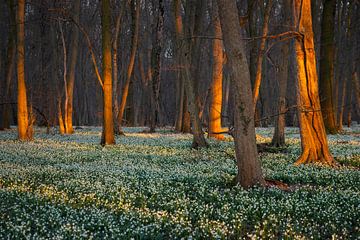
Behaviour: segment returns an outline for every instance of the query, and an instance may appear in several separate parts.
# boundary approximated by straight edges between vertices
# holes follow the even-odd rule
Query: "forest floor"
[[[46,134],[44,129],[37,128],[34,142],[20,142],[16,140],[17,135],[16,128],[0,133],[0,239],[110,239],[232,239],[251,238],[272,239],[277,238],[300,239],[359,239],[360,233],[360,125],[345,129],[345,134],[329,136],[329,142],[332,154],[342,166],[336,169],[320,166],[293,166],[300,153],[299,129],[295,128],[286,128],[287,147],[278,151],[259,153],[266,179],[282,181],[292,187],[290,191],[283,191],[277,188],[254,188],[247,190],[231,184],[236,172],[233,141],[230,137],[224,142],[210,141],[210,149],[191,150],[191,135],[175,134],[165,128],[153,134],[140,133],[144,128],[125,128],[126,136],[116,137],[117,145],[103,148],[99,145],[101,128],[86,127],[71,135]],[[273,128],[257,129],[259,143],[270,142]]]

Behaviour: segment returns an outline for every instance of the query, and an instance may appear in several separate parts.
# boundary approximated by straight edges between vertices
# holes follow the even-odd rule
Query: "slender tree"
[[[158,11],[156,19],[156,32],[155,41],[153,41],[153,46],[151,54],[151,60],[152,72],[151,85],[152,89],[151,100],[150,128],[150,132],[155,132],[155,127],[158,120],[160,110],[159,101],[159,96],[161,76],[161,56],[163,41],[164,17],[164,4],[162,0],[158,0]]]
[[[124,86],[122,91],[122,95],[119,109],[117,115],[117,126],[116,133],[121,134],[122,132],[121,128],[121,124],[123,117],[126,105],[127,99],[129,94],[129,90],[131,79],[133,72],[135,61],[136,53],[138,45],[139,35],[139,28],[140,8],[141,8],[139,0],[135,0],[137,1],[133,1],[132,8],[136,8],[135,13],[134,15],[133,13],[133,23],[132,30],[133,34],[132,36],[131,51],[129,63],[127,69],[126,78]]]
[[[74,132],[73,125],[73,105],[74,99],[73,101],[74,86],[76,73],[76,69],[78,57],[79,39],[79,29],[77,25],[73,25],[72,32],[71,36],[72,38],[70,46],[70,65],[69,72],[67,76],[68,78],[66,88],[67,96],[66,107],[64,123],[65,125],[65,131],[67,134],[71,134]],[[74,21],[78,23],[80,22],[81,0],[74,0]]]
[[[262,68],[266,44],[266,37],[268,33],[268,29],[270,14],[272,7],[272,0],[268,0],[266,7],[264,16],[264,20],[262,32],[262,36],[257,59],[256,68],[256,72],[254,85],[253,92],[252,97],[253,95],[253,102],[254,112],[255,112],[257,101],[259,97],[259,94],[262,76],[263,73]]]
[[[336,0],[324,0],[324,8],[322,21],[321,26],[321,45],[320,52],[321,56],[320,61],[320,69],[319,90],[320,96],[321,110],[327,132],[333,134],[338,132],[336,121],[335,112],[335,106],[333,93],[334,91],[333,87],[334,81],[334,30],[335,20]]]
[[[285,145],[285,127],[286,123],[285,121],[286,103],[286,99],[288,76],[288,72],[290,63],[289,58],[289,49],[290,41],[282,43],[280,49],[281,53],[278,58],[278,71],[279,85],[278,108],[278,116],[275,117],[275,127],[274,134],[272,140],[272,145],[278,147]],[[292,7],[291,1],[283,0],[282,13],[282,19],[284,22],[285,27],[281,27],[282,30],[287,30],[291,23],[291,5]]]
[[[33,131],[32,127],[31,118],[29,121],[29,115],[28,110],[26,89],[25,76],[25,45],[24,47],[25,39],[25,0],[18,0],[17,19],[17,66],[18,88],[18,98],[17,96],[18,106],[17,114],[18,122],[18,136],[19,140],[31,140],[33,136]]]
[[[13,24],[16,22],[16,18],[14,2],[13,0],[7,0],[10,16],[10,26],[9,35],[6,53],[5,66],[5,84],[3,94],[3,101],[4,105],[0,106],[1,111],[0,114],[0,129],[10,129],[10,103],[9,105],[10,99],[10,90],[11,80],[13,75],[15,62],[16,52],[16,24]]]
[[[223,70],[224,56],[223,52],[222,35],[221,29],[220,20],[217,14],[216,14],[213,21],[214,29],[214,34],[215,36],[213,42],[213,51],[212,49],[213,59],[212,75],[211,96],[210,111],[209,120],[209,137],[216,138],[220,140],[224,139],[224,135],[219,133],[222,131],[221,119],[222,109],[222,92]]]
[[[102,33],[102,40],[103,62],[103,68],[102,66],[103,74],[103,129],[102,133],[101,144],[104,145],[115,144],[114,133],[113,113],[112,108],[112,67],[111,60],[112,62],[111,51],[111,15],[110,0],[101,0],[101,11]]]
[[[318,91],[318,82],[316,66],[316,59],[314,45],[314,39],[312,27],[311,0],[296,0],[294,7],[294,17],[300,36],[296,37],[295,46],[297,67],[298,97],[300,130],[302,150],[300,158],[296,161],[296,165],[315,162],[330,165],[335,165],[336,163],[329,151],[325,129],[320,108],[320,101]]]
[[[260,164],[257,158],[257,151],[255,135],[254,115],[249,68],[247,63],[246,54],[244,47],[244,43],[241,39],[237,9],[235,0],[217,0],[222,30],[225,49],[227,56],[231,79],[235,94],[235,127],[234,134],[237,163],[238,168],[237,181],[242,187],[250,187],[257,184],[264,184],[264,181]]]

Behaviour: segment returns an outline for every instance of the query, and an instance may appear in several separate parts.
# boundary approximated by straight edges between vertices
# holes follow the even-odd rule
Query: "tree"
[[[70,67],[69,72],[67,76],[68,78],[66,88],[67,98],[64,115],[65,113],[64,125],[65,123],[65,133],[70,134],[74,133],[73,124],[73,96],[76,71],[77,60],[78,56],[79,40],[79,31],[78,27],[74,24],[71,37],[72,38],[70,46]],[[75,11],[74,20],[75,22],[79,22],[80,18],[80,12],[81,0],[74,0],[74,13]]]
[[[278,65],[279,71],[278,71],[279,81],[279,85],[278,108],[278,116],[275,117],[275,128],[273,137],[271,142],[273,146],[278,147],[285,145],[285,129],[286,121],[285,123],[286,102],[286,98],[288,75],[288,69],[290,64],[289,57],[289,47],[290,43],[288,41],[281,44],[281,53],[278,58]],[[284,24],[287,27],[281,27],[282,30],[287,30],[288,26],[291,26],[291,2],[287,0],[283,0],[282,13],[282,20],[285,21]]]
[[[102,40],[103,62],[103,68],[102,66],[103,74],[103,129],[102,133],[101,144],[104,145],[115,144],[114,133],[114,128],[112,106],[112,69],[111,44],[111,21],[110,0],[101,0],[101,11],[102,33]]]
[[[181,15],[181,0],[175,0],[173,9],[175,22],[175,49],[177,69],[177,73],[176,102],[177,106],[176,107],[176,113],[175,130],[179,132],[187,133],[191,133],[190,114],[188,110],[188,104],[187,95],[185,89],[185,85],[184,72],[182,68],[181,61],[181,50],[180,46],[182,46],[182,41],[181,37],[183,33],[183,19]]]
[[[213,51],[212,49],[213,57],[212,77],[211,92],[211,101],[210,105],[209,126],[209,137],[213,137],[220,140],[224,139],[224,135],[219,133],[222,131],[221,119],[222,109],[222,90],[223,72],[223,68],[224,58],[222,42],[221,37],[222,37],[220,21],[218,16],[216,15],[213,20],[214,30],[215,36],[213,42]]]
[[[336,0],[325,0],[324,4],[324,8],[322,21],[321,26],[321,45],[320,52],[321,56],[320,61],[320,69],[319,90],[320,96],[321,110],[327,132],[333,134],[338,132],[338,128],[336,123],[334,98],[333,94],[334,90],[333,88],[334,78],[334,30],[335,20]]]
[[[253,92],[253,101],[254,113],[255,111],[257,102],[259,95],[260,87],[262,76],[263,71],[262,70],[263,60],[265,51],[266,43],[266,37],[268,33],[268,27],[270,14],[272,6],[272,0],[268,0],[266,7],[264,16],[264,20],[262,32],[262,36],[256,65],[256,72],[254,85]]]
[[[9,34],[8,44],[6,52],[5,69],[5,84],[3,94],[4,92],[3,101],[4,105],[0,107],[0,112],[1,116],[0,123],[0,129],[10,129],[10,104],[8,104],[10,101],[10,88],[12,76],[13,76],[15,59],[16,55],[16,24],[15,26],[16,18],[15,9],[13,0],[7,0],[8,5],[10,14],[10,25],[11,23]]]
[[[194,85],[194,80],[190,70],[191,56],[191,29],[190,25],[192,20],[191,13],[195,6],[195,1],[191,0],[187,2],[186,11],[186,26],[181,29],[177,29],[179,39],[183,39],[181,45],[179,50],[178,48],[179,65],[182,66],[180,70],[183,78],[185,88],[185,92],[187,99],[187,103],[188,109],[190,113],[190,121],[192,125],[192,130],[193,138],[192,147],[195,148],[208,147],[208,144],[205,139],[203,133],[199,116],[199,110],[198,106],[196,102],[196,95]]]
[[[320,101],[318,91],[318,82],[316,66],[316,59],[314,47],[314,39],[312,27],[311,4],[311,0],[296,0],[294,8],[294,19],[298,27],[297,31],[301,34],[296,38],[295,45],[297,67],[298,97],[300,130],[302,150],[301,155],[295,164],[298,165],[308,163],[320,163],[330,165],[335,165],[336,163],[329,151],[325,129],[323,119],[321,114]]]
[[[159,113],[160,109],[159,102],[159,96],[161,76],[161,56],[163,41],[164,16],[164,4],[162,0],[158,0],[158,13],[156,19],[156,32],[155,41],[153,41],[153,46],[151,54],[151,65],[152,69],[151,86],[152,87],[150,105],[151,105],[150,124],[150,132],[155,132],[155,127],[158,120]]]
[[[132,30],[133,34],[132,36],[131,51],[130,58],[127,70],[126,78],[122,93],[121,101],[119,109],[117,116],[117,127],[116,131],[119,135],[120,134],[122,133],[121,126],[123,124],[121,124],[123,117],[126,105],[127,99],[129,93],[129,89],[134,67],[137,48],[138,47],[139,33],[139,28],[140,8],[140,1],[136,0],[136,5],[134,0],[132,7],[136,8],[136,12],[133,16],[133,23]]]
[[[18,104],[17,116],[18,120],[18,136],[19,140],[31,140],[33,136],[32,121],[29,117],[27,102],[26,86],[25,79],[25,48],[24,44],[25,34],[25,0],[18,0],[17,19],[17,66],[18,88],[18,94],[17,98]]]
[[[244,43],[241,37],[238,19],[238,14],[235,0],[217,0],[222,30],[225,49],[227,56],[231,79],[235,92],[235,104],[234,115],[235,119],[234,132],[235,147],[238,170],[237,181],[242,187],[250,187],[257,184],[264,184],[264,181],[260,164],[257,158],[257,151],[255,135],[254,115],[249,68],[247,63],[246,54],[244,47]]]

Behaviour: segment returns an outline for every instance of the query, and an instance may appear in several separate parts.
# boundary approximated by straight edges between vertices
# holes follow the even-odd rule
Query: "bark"
[[[29,119],[26,90],[25,75],[25,48],[24,44],[25,40],[25,0],[18,0],[17,19],[17,66],[18,88],[18,94],[17,98],[18,106],[17,114],[18,124],[18,136],[19,140],[32,140],[33,136],[32,123]]]
[[[139,37],[139,29],[140,7],[140,1],[136,0],[136,7],[134,3],[134,7],[136,8],[136,12],[134,16],[133,23],[133,31],[131,49],[130,58],[127,70],[126,78],[124,88],[123,86],[121,101],[119,108],[119,110],[117,116],[117,126],[116,133],[121,135],[122,131],[121,127],[127,100],[132,75],[134,67],[135,60]]]
[[[340,104],[340,110],[338,118],[338,127],[339,131],[343,130],[343,118],[345,107],[345,101],[347,85],[349,85],[348,81],[345,77],[345,80],[342,87],[342,92]]]
[[[114,113],[118,113],[119,109],[118,100],[118,50],[119,46],[118,45],[120,32],[121,30],[121,21],[125,12],[126,6],[126,5],[129,0],[124,0],[122,3],[121,7],[120,12],[117,17],[116,22],[114,37],[112,41],[112,48],[113,74],[113,94],[114,100],[113,107]],[[115,127],[114,131],[116,132],[119,128],[117,125],[117,121],[115,119]]]
[[[183,30],[181,36],[179,37],[183,39],[183,43],[180,49],[180,65],[184,67],[182,68],[185,86],[185,90],[188,102],[187,106],[190,113],[190,119],[192,126],[193,142],[191,147],[196,148],[208,147],[208,143],[206,141],[203,133],[199,116],[199,109],[198,105],[196,101],[196,97],[193,78],[192,78],[190,69],[191,57],[191,45],[192,47],[191,41],[187,37],[191,36],[191,32],[190,23],[192,22],[191,17],[190,11],[194,6],[194,2],[190,1],[187,6],[187,18],[186,35]]]
[[[72,32],[72,38],[70,46],[70,67],[69,72],[67,77],[68,77],[66,89],[68,100],[64,103],[68,105],[66,107],[65,118],[65,130],[67,134],[71,134],[74,132],[73,125],[73,98],[74,86],[76,71],[77,60],[78,56],[79,40],[79,28],[74,25]],[[74,17],[74,21],[79,22],[80,18],[80,11],[81,1],[79,0],[74,1],[74,10],[75,14]]]
[[[245,44],[241,38],[236,5],[235,0],[217,0],[224,42],[231,79],[235,92],[235,121],[234,132],[235,148],[238,168],[237,181],[240,185],[246,188],[259,184],[264,184],[260,163],[257,158],[257,152],[255,136],[254,113],[249,68],[247,63],[246,54],[244,46]]]
[[[190,118],[190,114],[188,110],[188,104],[186,92],[185,90],[184,75],[183,67],[181,61],[181,50],[182,42],[181,37],[183,34],[183,20],[181,14],[181,0],[174,0],[174,13],[176,34],[175,39],[176,52],[175,50],[176,57],[176,63],[178,68],[177,77],[178,75],[177,82],[177,90],[176,88],[178,98],[176,102],[177,104],[175,130],[180,132],[187,133],[191,133]]]
[[[162,0],[160,0],[158,4],[158,13],[156,27],[156,35],[155,40],[153,43],[153,47],[151,55],[152,76],[151,83],[152,90],[151,100],[151,104],[150,111],[151,109],[150,122],[150,132],[155,132],[155,128],[158,121],[159,113],[160,109],[159,104],[159,96],[161,76],[161,56],[163,39],[164,17],[164,4]]]
[[[335,161],[331,155],[328,147],[327,138],[320,108],[320,101],[318,91],[318,83],[316,65],[316,59],[314,45],[314,39],[312,27],[311,6],[311,0],[296,0],[295,3],[294,12],[298,30],[302,36],[296,38],[295,44],[297,67],[298,97],[300,130],[302,150],[301,155],[295,164],[318,163],[330,165],[336,165]]]
[[[64,110],[65,116],[66,116],[68,104],[68,100],[67,81],[67,52],[65,43],[65,39],[64,35],[60,21],[59,22],[59,27],[61,36],[63,53],[63,76],[65,97],[64,106]],[[67,133],[66,126],[67,128],[66,121],[66,117],[65,119],[62,113],[61,102],[62,102],[60,90],[59,91],[58,104],[60,104],[58,107],[58,114],[59,128],[60,134],[64,134]],[[61,89],[60,86],[59,89]]]
[[[335,106],[333,93],[334,73],[334,30],[335,20],[336,0],[326,0],[324,3],[324,8],[322,21],[321,26],[321,47],[320,51],[321,55],[320,62],[320,71],[319,88],[321,108],[322,115],[324,120],[324,124],[326,129],[328,133],[333,134],[338,132],[335,115]]]
[[[10,0],[8,2],[9,7],[10,15],[12,26],[10,26],[9,36],[6,54],[5,67],[5,83],[3,101],[5,103],[10,102],[10,92],[11,80],[13,76],[15,62],[16,52],[16,24],[15,26],[16,21],[15,12],[14,1]],[[11,105],[7,104],[2,105],[4,106],[0,106],[2,110],[0,122],[0,129],[10,129],[10,111]]]
[[[278,115],[275,119],[275,129],[274,134],[272,140],[272,145],[276,147],[285,146],[285,129],[286,123],[285,119],[286,107],[286,99],[288,75],[288,70],[290,62],[289,59],[289,48],[290,42],[284,42],[281,47],[281,54],[279,57],[279,75],[278,73],[279,79],[279,85],[278,108]],[[289,14],[291,11],[291,3],[287,0],[283,0],[283,19],[286,26],[291,26],[291,14]]]
[[[360,116],[360,86],[359,81],[357,76],[357,72],[353,72],[352,77],[352,81],[353,89],[355,98],[356,106],[357,104],[356,112],[357,110],[357,115]]]
[[[222,130],[221,120],[222,108],[222,96],[223,66],[224,60],[222,39],[221,41],[222,35],[220,21],[218,15],[215,15],[213,23],[214,27],[215,37],[213,41],[213,60],[212,75],[211,98],[210,108],[209,123],[209,136],[220,140],[224,139],[224,135],[219,133],[223,131]]]
[[[264,20],[262,32],[262,36],[258,54],[256,66],[256,73],[254,85],[253,90],[253,97],[252,95],[254,111],[255,112],[257,101],[259,97],[259,93],[262,76],[262,67],[266,44],[266,37],[268,33],[268,27],[270,14],[272,7],[272,0],[268,0],[266,7],[264,16]]]
[[[102,66],[103,74],[103,79],[102,77],[103,85],[103,128],[101,142],[102,145],[106,145],[115,144],[114,133],[113,113],[112,108],[112,72],[111,41],[111,17],[110,0],[101,0],[101,11],[102,33],[102,40],[103,62],[103,68]]]

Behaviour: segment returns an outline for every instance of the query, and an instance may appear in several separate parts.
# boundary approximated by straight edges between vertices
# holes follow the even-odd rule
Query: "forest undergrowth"
[[[360,124],[350,128],[346,128],[343,134],[328,136],[331,153],[341,166],[335,169],[323,166],[310,165],[297,167],[293,165],[300,153],[300,137],[298,128],[286,128],[286,146],[279,151],[261,152],[259,156],[266,179],[280,181],[290,186],[288,191],[270,187],[266,188],[255,187],[247,190],[231,184],[236,172],[233,141],[229,135],[225,141],[210,140],[210,149],[191,150],[191,135],[177,134],[165,128],[151,134],[141,133],[145,128],[124,128],[125,135],[116,138],[117,145],[102,147],[99,143],[101,129],[97,127],[84,127],[72,135],[47,134],[45,129],[37,128],[33,142],[18,142],[16,128],[0,133],[0,239],[158,239],[285,239],[358,239],[360,235]],[[257,133],[257,143],[271,142],[273,128],[258,128]]]

